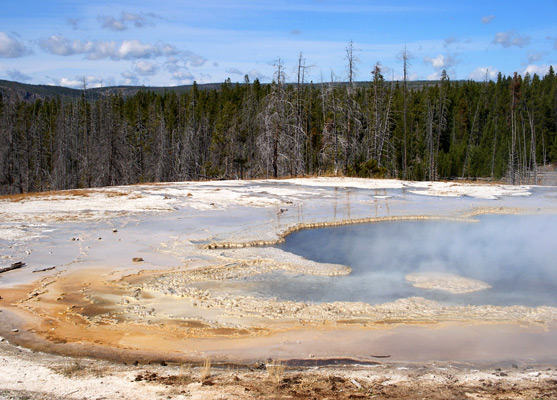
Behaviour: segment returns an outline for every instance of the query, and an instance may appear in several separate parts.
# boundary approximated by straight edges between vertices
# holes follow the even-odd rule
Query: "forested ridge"
[[[379,64],[372,69],[372,81],[368,83],[308,83],[304,81],[304,67],[301,63],[294,83],[286,83],[283,64],[278,63],[273,84],[250,82],[247,75],[243,84],[232,84],[229,79],[218,87],[199,88],[195,83],[187,92],[141,90],[127,97],[120,91],[104,92],[99,96],[88,96],[89,90],[83,90],[79,98],[44,97],[28,100],[0,94],[0,194],[6,194],[151,182],[321,175],[339,175],[369,177],[390,177],[415,180],[474,178],[504,179],[511,183],[535,183],[538,167],[557,162],[557,78],[552,67],[544,77],[526,75],[498,76],[497,81],[453,81],[444,73],[440,81],[426,85],[410,85],[406,80],[391,82],[385,81]]]

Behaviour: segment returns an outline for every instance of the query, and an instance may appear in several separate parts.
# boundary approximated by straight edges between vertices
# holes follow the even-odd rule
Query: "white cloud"
[[[491,21],[496,17],[493,15],[488,15],[490,16],[486,16],[482,17],[481,21],[483,24],[487,24],[491,23]]]
[[[546,75],[549,71],[549,65],[539,65],[531,64],[527,66],[523,72],[524,76],[527,72],[531,75],[537,74],[538,76],[542,77]]]
[[[81,53],[85,53],[91,50],[94,46],[93,42],[83,42],[79,40],[70,41],[70,40],[61,35],[53,35],[46,39],[41,39],[39,43],[40,47],[45,51],[52,54],[63,56],[67,56]]]
[[[83,77],[79,77],[71,78],[63,77],[59,79],[54,79],[50,84],[52,85],[83,89],[84,84],[85,79],[85,84],[87,88],[94,88],[103,86],[103,78],[94,76],[87,76]]]
[[[169,44],[153,44],[140,42],[139,40],[125,40],[119,43],[114,41],[92,41],[70,40],[60,35],[53,35],[48,38],[40,40],[40,47],[45,51],[52,54],[63,56],[82,54],[91,60],[97,60],[109,58],[115,60],[148,59],[164,55],[168,56],[179,52],[174,46]]]
[[[456,64],[456,60],[453,56],[449,55],[445,56],[441,54],[434,58],[429,57],[425,57],[424,60],[427,63],[431,64],[433,68],[437,70],[446,69],[452,67]]]
[[[11,80],[19,82],[24,82],[29,81],[33,78],[32,77],[26,74],[25,74],[18,70],[14,69],[11,70],[7,70],[6,72],[8,76],[9,76]]]
[[[139,84],[139,80],[137,76],[137,75],[130,71],[126,71],[120,74],[125,79],[123,83],[123,84],[128,86],[133,85],[137,85]]]
[[[158,66],[148,61],[139,61],[135,64],[134,69],[134,70],[138,75],[147,76],[151,76],[156,74],[159,68]]]
[[[530,42],[531,38],[528,36],[520,36],[517,32],[513,31],[509,31],[507,32],[497,32],[492,42],[494,44],[499,44],[506,48],[515,46],[521,48],[527,46]]]
[[[171,79],[177,81],[181,84],[192,84],[195,79],[195,77],[190,72],[186,70],[181,70],[183,71],[178,71],[174,72]]]
[[[252,81],[256,79],[260,80],[261,81],[270,81],[271,79],[270,77],[254,69],[253,69],[247,73],[247,74]]]
[[[488,80],[494,80],[496,79],[499,72],[498,70],[492,67],[479,67],[472,71],[469,75],[469,79],[476,81],[484,81],[486,78],[486,74]]]
[[[190,51],[187,51],[184,53],[186,62],[188,62],[190,66],[195,67],[199,67],[204,65],[207,60],[205,58],[198,54],[194,53]]]
[[[30,52],[22,42],[12,36],[7,34],[3,32],[0,32],[0,58],[16,58],[24,56],[30,53]]]
[[[112,58],[125,59],[129,59],[150,58],[162,54],[162,48],[152,44],[143,43],[138,40],[124,40],[120,45],[117,50],[115,54],[108,55]]]

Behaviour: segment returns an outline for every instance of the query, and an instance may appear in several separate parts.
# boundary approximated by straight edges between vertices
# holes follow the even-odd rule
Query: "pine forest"
[[[8,194],[153,182],[217,179],[250,179],[255,178],[333,175],[421,180],[474,179],[498,180],[513,184],[536,183],[538,171],[542,166],[557,162],[557,78],[552,66],[545,76],[499,75],[495,81],[452,81],[445,72],[438,82],[387,81],[379,64],[372,68],[369,82],[354,82],[350,73],[347,82],[312,83],[305,80],[306,67],[301,56],[293,77],[287,78],[284,65],[278,61],[273,83],[265,84],[245,78],[242,84],[234,84],[227,80],[218,87],[201,88],[194,84],[187,92],[179,93],[171,89],[157,93],[146,88],[128,96],[114,89],[94,98],[87,89],[75,100],[51,96],[30,100],[5,95],[0,98],[0,194]]]

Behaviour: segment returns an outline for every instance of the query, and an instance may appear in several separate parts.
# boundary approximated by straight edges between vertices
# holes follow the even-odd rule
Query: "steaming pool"
[[[469,222],[453,221],[395,221],[303,230],[289,235],[284,242],[276,247],[314,261],[347,265],[352,268],[352,274],[345,276],[327,277],[276,272],[222,282],[198,284],[200,288],[234,292],[246,292],[257,297],[319,303],[343,301],[379,304],[415,296],[422,297],[449,305],[491,305],[502,306],[519,305],[531,307],[557,305],[557,247],[554,242],[557,235],[557,215],[483,215]],[[409,274],[442,274],[473,279],[485,283],[486,288],[469,293],[453,293],[438,289],[416,288],[408,278]]]
[[[391,354],[391,360],[472,360],[524,358],[556,360],[557,336],[557,247],[557,195],[556,188],[325,178],[299,180],[243,182],[191,182],[108,188],[0,200],[0,249],[1,267],[20,261],[25,267],[0,274],[0,335],[15,344],[55,352],[76,348],[83,354],[106,354],[110,357],[154,350],[177,360],[203,359],[252,361],[270,358],[336,357],[349,355],[359,359],[369,354]]]

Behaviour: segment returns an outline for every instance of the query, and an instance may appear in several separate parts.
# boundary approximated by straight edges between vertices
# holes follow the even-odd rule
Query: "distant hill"
[[[83,90],[51,85],[36,85],[21,83],[13,81],[0,80],[0,94],[5,98],[15,98],[32,102],[39,99],[52,98],[59,97],[63,100],[69,100],[79,98],[83,95]],[[107,95],[115,93],[119,93],[125,97],[130,97],[143,90],[161,94],[167,92],[186,93],[190,91],[193,85],[184,85],[180,86],[159,87],[137,86],[117,86],[86,89],[86,95],[89,100],[95,100]],[[410,90],[417,89],[428,86],[438,85],[439,81],[411,81],[407,83]],[[199,90],[206,90],[219,89],[222,83],[211,83],[209,84],[198,84]],[[369,82],[357,82],[356,86],[364,86],[369,84]],[[348,83],[340,82],[335,85],[345,85]]]
[[[51,85],[35,85],[16,82],[12,81],[0,80],[0,93],[4,97],[10,98],[16,97],[22,100],[32,101],[49,97],[59,97],[64,100],[79,98],[83,95],[83,90]],[[119,93],[125,97],[132,96],[141,90],[145,90],[160,93],[171,91],[178,93],[188,92],[194,85],[181,85],[183,86],[167,87],[124,86],[118,86],[95,88],[91,88],[86,90],[87,99],[94,100],[106,95],[114,93]],[[198,89],[218,89],[221,84],[217,83],[214,84],[204,84],[198,85]]]

